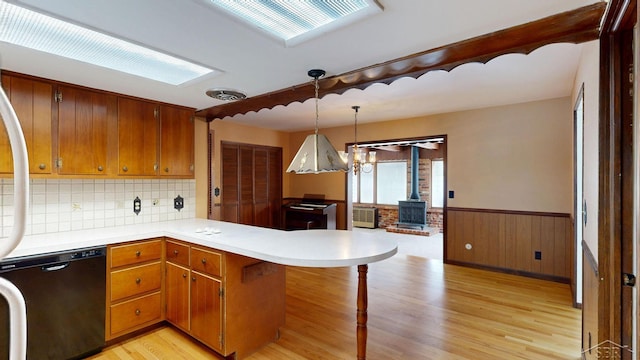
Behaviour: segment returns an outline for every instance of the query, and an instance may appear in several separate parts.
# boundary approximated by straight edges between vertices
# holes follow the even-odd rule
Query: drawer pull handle
[[[136,251],[135,255],[137,256],[135,257],[140,257],[141,255],[141,251]]]
[[[176,255],[177,256],[179,252],[178,250],[174,250],[173,252],[175,256]]]
[[[186,278],[187,277],[187,273],[183,273],[182,277],[183,275],[183,278]]]
[[[201,260],[202,264],[206,264],[206,258],[204,258]]]
[[[141,310],[140,309],[136,309],[135,312],[135,313],[138,317],[141,313]]]
[[[39,163],[39,168],[40,170],[44,170],[46,167],[47,166],[43,163],[41,163],[40,165]]]
[[[196,278],[195,277],[190,278],[193,279],[191,280],[195,282],[196,280]]]
[[[137,283],[135,284],[140,284],[141,283],[141,279],[140,278],[136,278],[135,282]]]
[[[128,167],[127,166],[123,166],[122,170],[125,172],[129,171],[128,170]]]
[[[163,170],[168,173],[169,172],[169,168],[167,167]]]

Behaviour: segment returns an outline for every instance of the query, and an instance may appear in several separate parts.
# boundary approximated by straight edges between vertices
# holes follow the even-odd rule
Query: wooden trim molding
[[[525,211],[513,210],[491,209],[471,208],[451,207],[447,207],[446,210],[453,211],[477,212],[486,213],[506,214],[519,215],[538,216],[561,217],[565,217],[569,218],[572,216],[568,213],[559,213],[547,212]]]
[[[492,59],[505,54],[514,53],[527,54],[540,47],[554,43],[580,43],[598,39],[600,21],[606,5],[603,1],[570,11],[550,16],[542,19],[418,53],[319,80],[320,98],[328,94],[341,94],[350,89],[364,89],[376,83],[390,84],[396,80],[405,77],[417,78],[430,71],[439,70],[449,71],[462,64],[473,62],[485,63]],[[234,102],[222,104],[197,111],[196,115],[209,121],[265,108],[272,108],[278,105],[287,105],[294,102],[302,102],[315,96],[315,86],[309,82]]]

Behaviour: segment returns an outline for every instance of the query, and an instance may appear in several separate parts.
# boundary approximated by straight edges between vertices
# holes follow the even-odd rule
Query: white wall
[[[584,239],[597,261],[598,255],[598,215],[599,207],[598,200],[599,184],[598,180],[599,152],[599,40],[583,44],[582,54],[573,89],[572,101],[576,100],[580,88],[584,83],[584,198],[587,204],[587,223],[584,229]],[[575,214],[577,226],[581,218],[581,214]]]

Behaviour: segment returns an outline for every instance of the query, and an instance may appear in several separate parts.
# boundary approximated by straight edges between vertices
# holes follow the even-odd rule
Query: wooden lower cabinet
[[[167,238],[166,245],[166,271],[165,280],[166,320],[225,357],[235,353],[236,358],[243,358],[265,345],[277,339],[280,326],[284,325],[285,317],[285,270],[283,266]]]
[[[165,284],[166,300],[166,320],[182,330],[188,332],[190,328],[190,306],[189,302],[190,296],[190,284],[191,278],[189,269],[167,261],[166,266]]]
[[[163,238],[154,239],[109,246],[107,254],[107,288],[106,311],[106,340],[110,340],[159,322],[165,318],[162,310],[163,298],[163,260],[162,256]]]
[[[212,348],[219,352],[224,352],[224,348],[222,326],[223,318],[222,284],[221,280],[193,271],[191,273],[190,305],[191,323],[191,335]]]

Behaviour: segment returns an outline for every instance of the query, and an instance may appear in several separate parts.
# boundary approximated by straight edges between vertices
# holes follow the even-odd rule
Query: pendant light
[[[358,113],[360,106],[355,105],[351,107],[354,111],[354,143],[351,154],[352,155],[353,171],[354,176],[360,172],[370,173],[374,167],[373,165],[376,161],[376,151],[369,151],[364,148],[358,146],[357,136]],[[344,161],[349,162],[349,154],[342,152],[340,154]]]
[[[288,168],[286,172],[292,172],[298,174],[315,174],[327,172],[348,171],[347,164],[344,162],[326,136],[318,133],[318,105],[319,95],[318,97],[319,86],[318,79],[325,75],[325,70],[313,69],[308,71],[308,75],[314,79],[315,93],[315,111],[316,115],[315,124],[315,133],[307,136]]]

